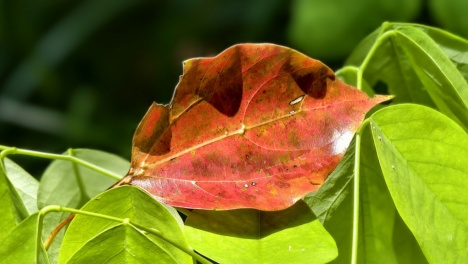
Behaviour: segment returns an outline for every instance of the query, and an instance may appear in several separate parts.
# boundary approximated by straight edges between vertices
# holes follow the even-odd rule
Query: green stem
[[[361,64],[359,68],[359,71],[357,77],[357,83],[356,85],[359,90],[362,90],[363,82],[363,77],[365,69],[367,68],[369,64],[371,59],[374,55],[379,47],[383,44],[386,39],[394,35],[396,33],[392,30],[388,31],[384,31],[386,32],[381,31],[379,35],[371,48]],[[385,28],[385,22],[383,26],[382,25],[382,30],[386,29]]]
[[[120,180],[122,177],[122,175],[118,175],[108,170],[102,168],[86,161],[73,156],[69,154],[55,154],[29,150],[12,147],[8,147],[6,146],[0,145],[0,150],[2,150],[2,158],[8,155],[23,155],[41,158],[57,160],[62,160],[69,161],[74,163],[85,167],[102,174],[106,176],[115,180]]]
[[[38,236],[38,246],[42,245],[41,244],[42,224],[45,215],[50,212],[68,212],[76,214],[80,214],[88,216],[95,217],[121,223],[123,224],[132,226],[132,227],[163,239],[177,248],[181,250],[191,256],[198,261],[204,264],[211,264],[211,262],[195,252],[192,248],[188,248],[180,244],[165,237],[164,236],[161,231],[151,228],[135,223],[131,222],[128,218],[120,218],[87,211],[71,208],[54,205],[50,205],[52,206],[47,206],[41,209],[40,212]]]
[[[356,133],[355,159],[354,164],[354,178],[353,211],[353,228],[352,245],[352,249],[351,264],[357,264],[359,230],[360,198],[360,159],[361,137],[364,130],[366,128],[370,121],[369,119],[365,119]],[[372,58],[378,49],[384,42],[388,38],[395,34],[395,30],[387,30],[392,24],[385,22],[381,27],[381,29],[373,45],[367,54],[360,66],[357,76],[357,81],[356,85],[359,90],[362,90],[363,86],[364,71],[368,66]]]
[[[4,163],[4,159],[9,153],[10,155],[11,150],[9,149],[0,149],[1,150],[0,155],[0,169],[3,170],[6,174],[6,169]]]
[[[347,65],[343,67],[336,71],[335,70],[335,75],[339,76],[340,75],[344,74],[344,72],[348,72],[349,71],[358,73],[360,69],[361,68],[351,65]]]
[[[360,159],[361,137],[363,132],[365,128],[366,128],[370,121],[369,119],[365,119],[356,133],[356,145],[355,149],[354,172],[354,183],[353,206],[353,225],[352,248],[352,254],[351,263],[356,264],[357,260],[359,236],[359,226],[360,204]]]
[[[36,255],[36,263],[40,263],[39,258],[41,250],[42,245],[42,240],[43,222],[45,214],[42,214],[41,210],[38,215],[39,219],[38,220],[38,224],[36,242],[36,248],[37,246]],[[47,251],[46,249],[45,251]]]

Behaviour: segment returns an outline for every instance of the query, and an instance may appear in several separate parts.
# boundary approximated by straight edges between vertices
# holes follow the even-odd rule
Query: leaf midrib
[[[186,154],[208,145],[224,139],[233,136],[239,135],[243,135],[246,131],[251,130],[264,125],[281,120],[287,118],[291,117],[304,111],[305,110],[301,109],[296,111],[292,114],[288,114],[278,117],[275,119],[262,122],[249,127],[244,126],[243,124],[242,128],[224,135],[214,138],[193,146],[185,149],[184,150],[157,161],[152,164],[152,167],[155,167]],[[336,101],[332,104],[325,105],[308,110],[306,111],[311,111],[319,109],[322,109],[338,105],[349,102],[366,101],[371,99],[363,99],[361,100],[345,100],[337,102]],[[316,147],[322,147],[330,142],[326,142],[322,145]],[[146,158],[141,162],[143,162],[149,157],[149,153]],[[273,148],[268,150],[274,150]],[[140,174],[136,176],[141,176]]]

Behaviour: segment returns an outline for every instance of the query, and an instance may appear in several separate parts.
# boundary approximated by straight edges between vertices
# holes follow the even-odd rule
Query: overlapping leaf
[[[168,106],[153,104],[137,129],[133,143],[132,167],[130,173],[122,182],[142,187],[167,204],[182,207],[211,209],[255,208],[265,210],[278,210],[290,206],[307,193],[316,190],[341,159],[366,112],[376,104],[387,99],[380,96],[372,99],[356,89],[337,80],[331,70],[322,63],[288,48],[266,44],[245,44],[231,47],[216,57],[190,60],[184,63],[184,73],[176,89],[172,103]]]
[[[7,176],[11,183],[20,197],[28,213],[32,214],[38,211],[37,204],[37,196],[38,188],[39,184],[36,179],[27,172],[13,161],[9,159],[5,159],[4,163]]]
[[[356,49],[347,61],[347,65],[361,66],[365,80],[377,91],[386,88],[390,94],[396,95],[394,103],[410,102],[425,105],[437,109],[454,120],[468,131],[468,88],[468,72],[467,67],[468,41],[443,30],[421,25],[398,23],[385,23],[382,27],[365,39]]]
[[[107,188],[113,183],[112,179],[105,177],[99,173],[65,160],[56,160],[49,165],[42,176],[40,183],[37,203],[40,208],[50,205],[59,205],[74,208],[78,208],[84,205],[87,201]],[[74,149],[65,154],[72,155],[120,175],[124,175],[128,170],[129,162],[115,155],[101,151],[89,149]],[[59,223],[69,215],[68,212],[46,214],[45,218],[43,232],[43,239],[47,238],[51,232]],[[60,244],[64,234],[63,230],[57,236],[48,251],[51,261],[56,262],[58,257]]]
[[[221,263],[326,263],[335,258],[338,253],[335,243],[316,217],[307,206],[305,202],[300,201],[293,206],[284,210],[271,212],[265,212],[249,209],[223,211],[193,210],[186,220],[185,233],[190,244],[199,252]]]
[[[0,171],[0,222],[2,227],[0,230],[0,241],[2,241],[5,237],[15,226],[28,217],[30,213],[38,210],[34,203],[36,201],[29,195],[37,193],[37,181],[34,179],[11,160],[4,158],[6,159],[0,160]],[[26,190],[32,193],[26,194]]]
[[[58,263],[81,263],[85,262],[112,263],[149,263],[148,259],[162,263],[192,263],[191,257],[174,245],[189,249],[180,225],[180,219],[163,205],[156,201],[148,194],[131,186],[125,186],[104,192],[87,203],[82,209],[83,210],[119,218],[127,218],[133,223],[160,231],[161,237],[156,236],[122,223],[114,222],[96,217],[77,215],[68,229],[61,248]]]
[[[18,211],[15,206],[15,201],[12,196],[12,191],[10,187],[10,183],[2,166],[0,169],[0,221],[2,224],[2,229],[0,229],[0,241],[2,241],[12,229],[14,229],[21,220],[21,215]]]
[[[309,206],[320,221],[336,242],[339,254],[337,258],[329,263],[348,263],[351,256],[352,230],[353,224],[353,203],[352,205],[353,177],[354,142],[352,142],[346,154],[340,163],[331,175],[327,179],[322,187],[317,191],[305,196],[304,200]]]
[[[361,135],[360,154],[360,196],[358,248],[358,263],[365,263],[427,263],[413,235],[408,229],[397,212],[394,204],[385,184],[370,131],[366,128]],[[348,263],[351,257],[353,218],[353,187],[355,152],[354,140],[340,163],[318,191],[305,196],[305,200],[335,240],[340,254],[331,263]],[[358,68],[347,66],[336,72],[338,78],[351,85],[356,85]],[[372,89],[363,82],[363,90],[368,94],[373,94]],[[385,106],[379,105],[369,112]]]
[[[384,177],[391,195],[402,218],[414,235],[429,263],[460,263],[468,259],[468,196],[466,191],[468,187],[468,136],[464,130],[447,117],[435,111],[425,107],[414,105],[397,105],[379,111],[372,115],[371,120],[373,138]]]
[[[14,228],[4,239],[0,241],[0,257],[1,255],[0,263],[50,263],[42,245],[42,240],[38,239],[40,222],[39,212],[31,215]]]

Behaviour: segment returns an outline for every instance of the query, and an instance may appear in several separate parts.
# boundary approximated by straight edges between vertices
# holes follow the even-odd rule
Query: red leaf
[[[253,208],[264,210],[279,210],[291,206],[304,195],[319,188],[326,178],[338,164],[365,115],[373,106],[389,98],[381,95],[370,99],[362,92],[337,80],[331,70],[322,63],[288,48],[267,44],[243,44],[231,47],[214,58],[192,59],[184,62],[184,73],[177,87],[171,104],[167,106],[153,104],[137,128],[133,141],[133,153],[131,170],[121,183],[128,183],[145,189],[159,200],[171,206],[204,209],[220,209]]]

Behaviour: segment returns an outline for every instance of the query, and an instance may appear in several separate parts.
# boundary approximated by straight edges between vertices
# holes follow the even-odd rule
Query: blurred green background
[[[59,153],[69,148],[94,148],[114,153],[129,159],[133,132],[151,102],[168,103],[182,71],[182,61],[189,58],[215,55],[233,44],[247,42],[270,42],[291,47],[320,60],[336,70],[361,39],[374,30],[384,21],[416,22],[443,28],[468,37],[468,20],[465,15],[468,10],[468,1],[458,0],[297,0],[293,1],[271,0],[244,1],[234,0],[219,1],[169,0],[150,1],[140,0],[27,1],[21,0],[12,1],[1,0],[0,5],[0,144],[10,146]],[[25,159],[26,166],[35,170],[49,161]]]

